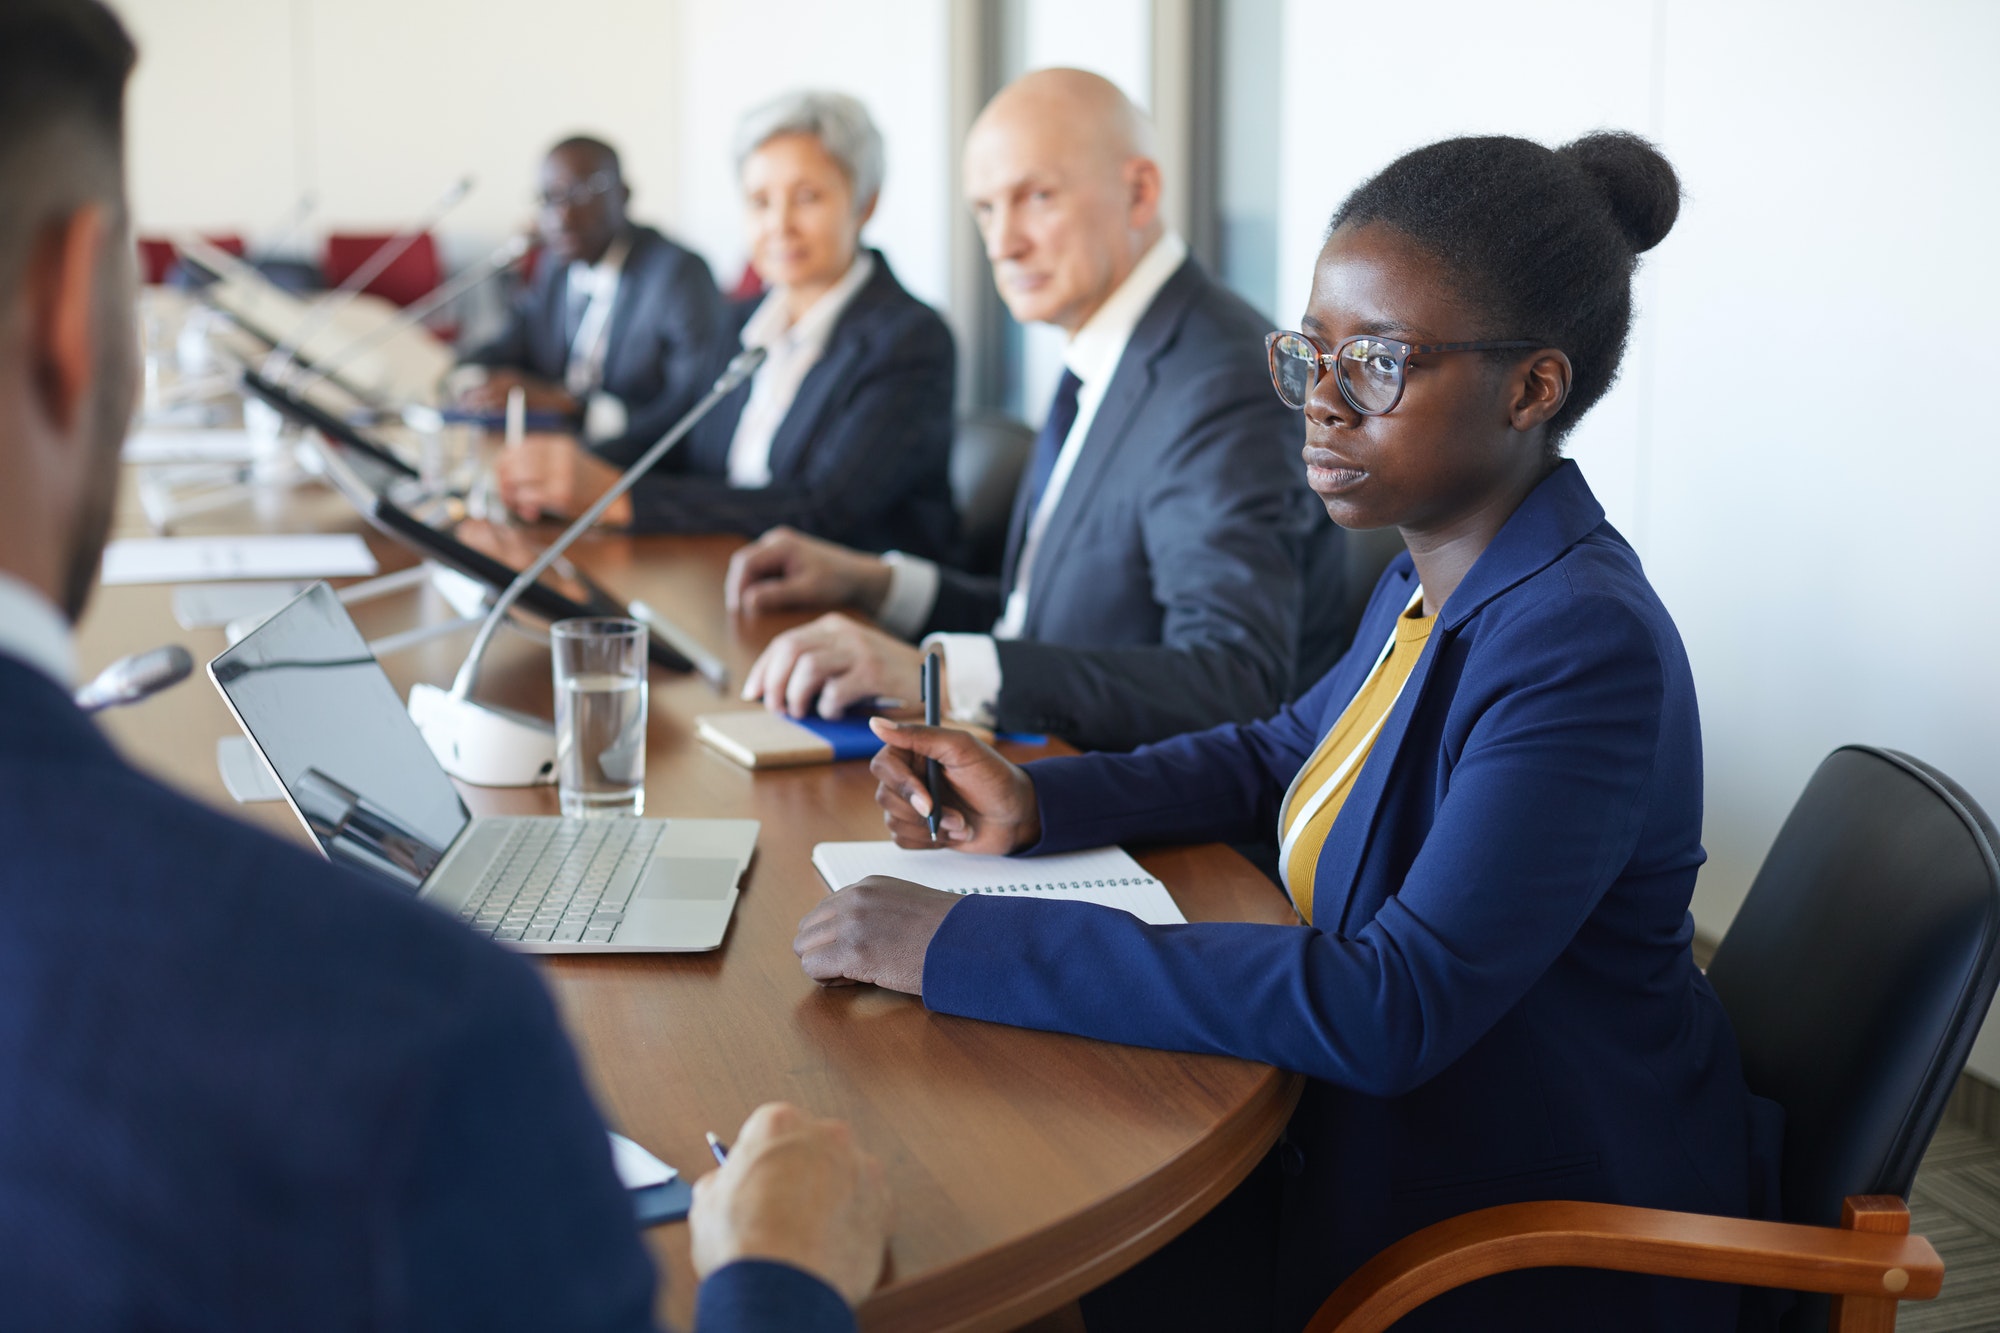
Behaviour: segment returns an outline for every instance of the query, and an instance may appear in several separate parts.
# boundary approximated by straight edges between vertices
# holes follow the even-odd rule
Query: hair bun
[[[1603,131],[1589,134],[1557,150],[1560,156],[1580,167],[1597,184],[1617,224],[1637,254],[1652,249],[1668,234],[1679,213],[1681,191],[1676,172],[1654,145],[1638,135],[1620,131]]]

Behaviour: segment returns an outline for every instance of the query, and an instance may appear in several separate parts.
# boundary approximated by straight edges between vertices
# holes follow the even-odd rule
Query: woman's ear
[[[857,219],[857,232],[871,220],[876,210],[879,199],[879,193],[869,197],[859,211]]]
[[[1568,396],[1573,371],[1567,355],[1556,349],[1544,349],[1536,353],[1514,379],[1516,391],[1510,410],[1511,427],[1518,432],[1526,432],[1544,425],[1560,411]]]

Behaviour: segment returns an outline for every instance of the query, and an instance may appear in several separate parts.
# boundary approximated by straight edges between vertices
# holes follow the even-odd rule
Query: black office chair
[[[1785,1107],[1784,1224],[1579,1202],[1522,1203],[1466,1214],[1413,1234],[1373,1259],[1328,1298],[1307,1333],[1373,1333],[1437,1294],[1493,1273],[1548,1266],[1581,1266],[1811,1292],[1784,1317],[1787,1333],[1893,1330],[1897,1301],[1934,1297],[1942,1282],[1942,1265],[1928,1241],[1908,1235],[1907,1194],[2000,981],[2000,835],[1969,795],[1928,765],[1897,752],[1850,745],[1822,762],[1780,832],[1708,973],[1733,1020],[1750,1088]]]
[[[1036,434],[1021,422],[999,413],[980,413],[962,420],[955,431],[949,466],[950,487],[961,526],[961,559],[965,568],[974,573],[996,574],[1000,571],[1015,495]]]

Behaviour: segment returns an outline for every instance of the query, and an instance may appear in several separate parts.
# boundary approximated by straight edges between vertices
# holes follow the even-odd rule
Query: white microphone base
[[[447,690],[422,682],[411,687],[407,710],[438,761],[449,774],[474,785],[492,787],[522,787],[551,784],[556,781],[556,746],[553,726],[541,720],[455,696]]]

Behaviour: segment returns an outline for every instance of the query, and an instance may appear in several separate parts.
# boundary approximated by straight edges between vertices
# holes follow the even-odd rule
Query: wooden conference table
[[[1006,1330],[1058,1308],[1163,1245],[1229,1191],[1273,1143],[1299,1094],[1298,1078],[1239,1060],[1151,1051],[934,1015],[913,998],[866,988],[819,989],[804,976],[790,946],[800,917],[826,892],[808,857],[814,842],[884,835],[864,762],[751,774],[693,739],[696,715],[738,705],[701,681],[654,671],[648,736],[647,813],[761,819],[758,851],[724,946],[709,954],[547,958],[542,966],[608,1121],[667,1160],[698,1176],[708,1167],[703,1130],[731,1135],[754,1106],[778,1098],[851,1123],[858,1141],[884,1161],[898,1211],[885,1283],[860,1310],[865,1330]],[[800,618],[731,619],[722,605],[722,575],[736,539],[599,537],[578,546],[575,563],[623,596],[647,600],[727,661],[736,682],[768,639]],[[235,806],[217,778],[214,742],[237,728],[201,674],[166,695],[102,720],[127,756],[184,791],[302,843],[305,836],[283,803]],[[1281,895],[1233,851],[1210,846],[1131,850],[1168,886],[1190,920],[1289,921]],[[79,666],[84,679],[121,654],[180,641],[203,663],[225,647],[220,630],[182,631],[173,620],[167,586],[100,588],[79,632]],[[315,487],[183,525],[184,533],[365,530],[334,494]],[[521,635],[501,634],[485,669],[481,695],[549,715],[548,654]],[[645,1233],[664,1279],[660,1316],[689,1327],[695,1292],[686,1225],[670,1224]],[[354,609],[370,639],[452,614],[428,586]],[[469,641],[463,632],[384,659],[400,693],[416,680],[448,682]],[[554,812],[555,791],[462,788],[467,804],[478,813]],[[406,552],[369,533],[385,571],[412,563]],[[118,531],[144,534],[128,493]]]

